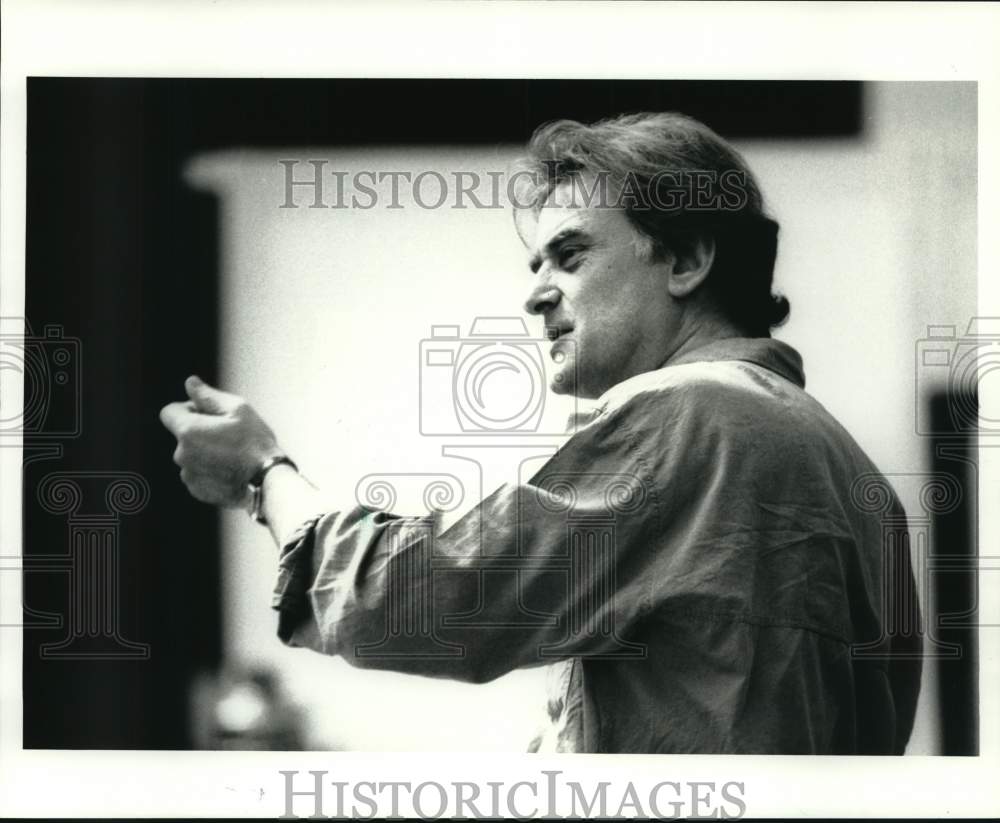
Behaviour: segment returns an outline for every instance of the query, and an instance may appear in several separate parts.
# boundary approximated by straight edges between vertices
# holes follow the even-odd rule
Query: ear
[[[689,243],[681,244],[683,248],[675,249],[673,254],[674,262],[673,268],[668,277],[668,290],[672,297],[685,298],[695,291],[704,281],[712,268],[715,256],[715,243],[712,237],[694,236]]]

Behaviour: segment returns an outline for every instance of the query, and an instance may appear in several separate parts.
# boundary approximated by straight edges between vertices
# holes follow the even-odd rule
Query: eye
[[[577,269],[582,262],[583,258],[583,248],[579,247],[565,247],[559,250],[557,260],[558,264],[561,269],[572,272]]]

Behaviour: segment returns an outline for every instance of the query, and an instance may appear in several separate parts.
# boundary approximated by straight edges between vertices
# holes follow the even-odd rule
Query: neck
[[[680,331],[675,337],[668,353],[661,363],[661,367],[689,352],[718,340],[747,336],[745,332],[729,320],[715,313],[705,313],[698,317],[692,318],[686,323],[682,323]]]

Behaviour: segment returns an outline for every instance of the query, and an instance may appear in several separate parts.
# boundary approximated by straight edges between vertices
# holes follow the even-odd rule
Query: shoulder
[[[627,432],[635,442],[660,450],[679,450],[698,453],[704,458],[737,451],[749,462],[776,460],[797,456],[800,460],[837,461],[853,467],[867,465],[867,459],[854,439],[817,400],[794,382],[758,363],[740,360],[719,360],[681,364],[638,375],[612,388],[600,399],[592,425],[594,433]]]
[[[821,409],[804,390],[779,374],[752,362],[733,360],[720,360],[671,366],[636,376],[615,386],[602,397],[598,405],[599,415],[607,420],[629,421],[642,426],[666,422],[686,422],[701,429],[738,424],[741,428],[785,424],[792,418],[820,414]]]

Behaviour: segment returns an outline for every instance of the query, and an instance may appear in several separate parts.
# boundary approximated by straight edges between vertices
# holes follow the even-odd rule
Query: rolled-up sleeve
[[[628,419],[628,408],[599,417],[573,437],[527,483],[502,486],[447,530],[439,531],[437,517],[403,517],[363,506],[318,517],[305,524],[282,549],[274,605],[279,614],[278,635],[284,643],[343,657],[352,665],[478,682],[489,681],[516,668],[546,664],[572,655],[644,656],[644,648],[627,640],[631,627],[649,607],[652,584],[648,569],[659,519],[658,502]]]

